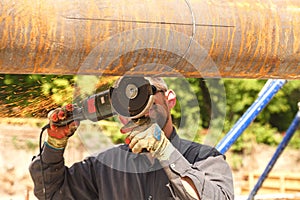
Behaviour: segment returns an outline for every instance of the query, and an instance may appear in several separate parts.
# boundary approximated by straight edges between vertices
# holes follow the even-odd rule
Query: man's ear
[[[165,93],[165,95],[167,98],[168,105],[171,110],[176,104],[176,95],[174,91],[172,90],[167,90]]]

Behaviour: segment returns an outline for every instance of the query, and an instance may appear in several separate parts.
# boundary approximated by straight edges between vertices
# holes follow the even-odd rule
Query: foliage
[[[72,88],[74,81],[74,76],[34,75],[11,75],[7,74],[5,75],[0,75],[0,84],[1,88],[0,101],[2,110],[1,115],[3,117],[35,117],[46,116],[47,112],[52,109],[70,100],[72,96]]]
[[[175,107],[172,111],[173,119],[174,123],[180,128],[179,133],[184,137],[198,142],[201,137],[201,139],[205,138],[207,144],[215,144],[216,140],[222,132],[224,122],[225,114],[226,101],[225,90],[222,80],[216,79],[204,79],[190,78],[186,79],[182,78],[169,78],[165,79],[170,89],[174,90],[177,96],[177,103]],[[200,133],[202,129],[209,129],[210,129],[209,137],[202,137],[204,136],[199,137],[199,133]]]
[[[296,149],[300,149],[300,130],[299,130],[295,132],[289,143],[289,146]]]
[[[185,79],[179,78],[169,78],[165,80],[169,88],[175,91],[177,99],[176,107],[172,111],[173,119],[174,123],[177,127],[182,136],[186,138],[194,138],[195,136],[201,128],[200,112],[199,107],[199,103],[197,97],[195,94],[194,89]]]
[[[236,152],[251,153],[252,148],[254,143],[261,143],[269,145],[274,146],[278,145],[282,139],[282,137],[278,132],[276,128],[272,128],[269,124],[263,126],[260,124],[256,122],[255,122],[251,124],[237,140],[231,148],[232,151]]]
[[[282,89],[276,94],[263,111],[257,116],[256,121],[263,125],[264,124],[269,124],[273,127],[276,127],[280,132],[286,130],[293,119],[298,109],[297,103],[300,99],[300,81],[290,81],[284,85]],[[226,111],[227,115],[227,119],[230,123],[231,126],[236,122],[251,105],[257,98],[260,91],[264,85],[266,81],[264,80],[259,80],[226,79],[224,82],[226,90],[227,99]]]
[[[15,75],[5,74],[0,75],[0,88],[1,86],[0,100],[2,112],[0,117],[45,117],[50,110],[73,102],[77,102],[88,95],[97,92],[97,88],[108,88],[114,78],[107,78],[102,81],[103,79],[96,76],[77,76],[65,75],[61,76],[57,75],[27,75],[19,74]],[[90,87],[90,91],[86,90]]]
[[[285,131],[289,126],[298,110],[297,103],[300,99],[300,81],[289,81],[273,98],[260,114],[255,118],[255,123],[251,124],[234,144],[231,148],[236,151],[242,151],[249,150],[250,146],[255,142],[260,143],[264,143],[270,145],[276,145],[281,141],[282,137],[279,133]],[[227,116],[224,131],[228,132],[232,127],[256,99],[258,94],[266,81],[264,80],[252,80],[230,79],[224,80],[227,96],[227,104],[226,108]],[[295,148],[300,145],[300,138],[294,137],[289,145]]]
[[[203,134],[208,128],[212,135],[210,144],[214,144],[220,140],[222,136],[230,130],[236,122],[252,104],[257,98],[258,94],[265,84],[267,80],[243,79],[218,79],[190,78],[186,79],[182,78],[167,78],[166,81],[171,89],[175,91],[178,99],[177,104],[172,111],[172,115],[175,123],[182,131],[183,136],[190,139],[199,140],[205,138]],[[87,96],[97,92],[105,90],[113,84],[117,77],[79,76],[63,75],[65,76],[51,75],[18,75],[2,74],[0,77],[0,85],[1,89],[0,100],[1,117],[46,117],[47,113],[52,109],[71,102],[78,102]],[[266,107],[258,116],[237,141],[232,148],[236,151],[244,151],[250,148],[252,142],[259,142],[271,145],[276,145],[282,137],[279,133],[286,131],[298,110],[297,103],[300,99],[300,81],[295,80],[291,80],[279,91]],[[300,148],[300,137],[297,131],[290,144],[296,148]],[[119,136],[112,136],[113,140],[119,142]]]

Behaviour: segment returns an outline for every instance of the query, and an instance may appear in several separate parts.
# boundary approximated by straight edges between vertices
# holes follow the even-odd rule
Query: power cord
[[[42,155],[43,147],[45,145],[42,145],[42,140],[44,131],[49,128],[50,128],[50,125],[48,124],[43,127],[42,128],[41,133],[40,131],[39,144],[39,150],[40,162],[41,166],[42,180],[42,184],[44,196],[45,200],[47,199],[45,183],[45,178],[43,166],[44,166]]]

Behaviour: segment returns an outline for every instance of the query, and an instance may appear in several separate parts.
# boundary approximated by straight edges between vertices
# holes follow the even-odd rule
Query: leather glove
[[[68,139],[72,136],[77,129],[80,123],[79,121],[73,121],[67,125],[59,126],[55,125],[58,123],[68,119],[73,116],[73,112],[76,107],[77,106],[73,104],[69,104],[61,108],[58,108],[54,110],[49,112],[48,115],[49,120],[50,128],[47,129],[48,134],[47,141],[48,145],[49,145],[54,148],[58,149],[62,149],[66,147]]]
[[[130,149],[132,149],[132,152],[137,153],[141,153],[145,149],[152,154],[152,156],[157,158],[157,159],[161,161],[169,159],[171,154],[175,149],[175,147],[171,144],[169,140],[161,129],[157,123],[147,123],[143,125],[133,128],[130,133],[124,142],[128,144]],[[122,133],[122,128],[121,131]]]

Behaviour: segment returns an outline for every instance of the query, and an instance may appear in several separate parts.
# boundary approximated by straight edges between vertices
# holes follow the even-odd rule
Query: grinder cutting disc
[[[153,103],[153,89],[151,85],[148,80],[142,77],[123,77],[116,88],[111,88],[110,93],[111,104],[116,112],[122,116],[129,117],[133,119],[137,118],[142,117]]]

